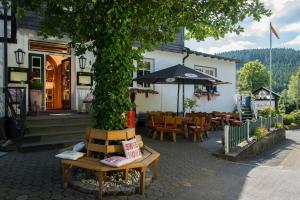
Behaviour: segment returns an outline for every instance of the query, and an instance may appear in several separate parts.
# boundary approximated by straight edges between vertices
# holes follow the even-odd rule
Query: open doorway
[[[71,109],[71,58],[69,57],[67,58],[63,56],[53,55],[46,55],[46,64],[45,71],[46,77],[45,86],[46,108],[48,110]]]

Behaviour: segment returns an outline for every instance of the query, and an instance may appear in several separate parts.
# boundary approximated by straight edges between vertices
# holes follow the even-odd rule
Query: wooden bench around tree
[[[68,185],[68,175],[69,169],[74,168],[80,168],[96,172],[98,178],[99,186],[99,200],[101,200],[103,196],[103,186],[108,172],[115,171],[124,171],[125,179],[127,178],[127,174],[129,169],[135,169],[140,171],[140,194],[144,194],[145,186],[145,178],[147,169],[150,164],[153,164],[154,170],[153,178],[156,178],[158,174],[158,163],[160,156],[160,154],[154,150],[146,146],[143,147],[142,151],[143,157],[127,165],[120,167],[111,167],[107,165],[100,163],[100,160],[91,156],[95,153],[103,153],[105,150],[105,154],[109,153],[118,152],[120,153],[121,149],[120,145],[109,145],[109,141],[119,140],[125,136],[126,139],[131,138],[133,134],[134,129],[129,129],[122,131],[102,131],[95,129],[89,129],[86,135],[87,137],[86,147],[87,149],[87,156],[81,158],[77,160],[67,160],[65,159],[61,160],[62,171],[63,175],[63,185],[66,189]],[[104,139],[104,144],[100,144],[98,143]]]

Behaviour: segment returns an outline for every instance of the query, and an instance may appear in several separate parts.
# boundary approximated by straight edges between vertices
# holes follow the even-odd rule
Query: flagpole
[[[272,26],[270,21],[270,70],[269,85],[270,91],[269,98],[270,108],[272,108],[272,101],[271,103],[272,99],[271,101],[272,93],[272,84],[271,86],[272,82],[272,37],[271,26]]]

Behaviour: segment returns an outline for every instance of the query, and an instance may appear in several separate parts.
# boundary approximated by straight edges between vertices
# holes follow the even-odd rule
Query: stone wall
[[[248,158],[253,157],[262,153],[267,150],[272,148],[273,146],[282,142],[286,140],[286,138],[285,129],[281,128],[273,131],[267,136],[264,138],[258,141],[254,142],[250,144],[242,151],[236,156],[234,160],[240,160]]]

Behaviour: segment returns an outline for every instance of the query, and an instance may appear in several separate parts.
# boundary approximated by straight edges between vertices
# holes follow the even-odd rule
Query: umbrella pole
[[[179,113],[179,93],[180,85],[178,81],[178,85],[177,98],[177,117]]]
[[[182,100],[183,104],[182,102],[183,110],[183,116],[184,118],[185,110],[185,106],[184,108],[185,102],[185,86],[183,83],[183,91],[182,96]]]

